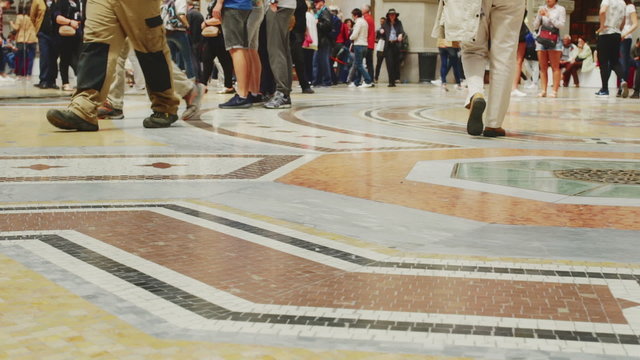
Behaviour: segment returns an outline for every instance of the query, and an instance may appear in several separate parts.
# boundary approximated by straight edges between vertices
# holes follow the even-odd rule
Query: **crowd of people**
[[[319,0],[213,0],[202,10],[197,0],[156,0],[143,11],[131,0],[33,0],[30,10],[19,4],[16,19],[10,23],[14,31],[4,44],[2,71],[10,60],[17,75],[29,77],[38,44],[40,56],[39,88],[56,88],[59,72],[64,90],[73,90],[69,80],[69,67],[78,77],[78,87],[68,111],[52,110],[48,116],[50,122],[60,128],[96,131],[98,117],[122,118],[126,60],[134,69],[132,83],[151,96],[153,113],[144,123],[146,127],[168,127],[178,119],[176,112],[180,97],[187,103],[182,118],[188,119],[198,114],[201,98],[212,78],[221,79],[225,86],[218,93],[233,95],[218,106],[224,109],[247,108],[258,104],[270,109],[290,108],[294,68],[302,93],[314,93],[313,87],[331,86],[344,83],[351,87],[370,88],[377,84],[383,61],[386,65],[390,88],[400,80],[400,68],[408,48],[408,37],[395,9],[389,9],[377,27],[369,5],[354,9],[347,15]],[[469,110],[468,131],[471,135],[503,136],[507,133],[501,127],[511,96],[527,96],[519,87],[524,78],[531,88],[539,80],[539,97],[558,97],[560,85],[569,86],[570,79],[579,88],[581,75],[599,66],[601,87],[596,96],[608,96],[611,71],[615,72],[618,80],[617,96],[628,98],[631,81],[636,86],[632,98],[639,97],[639,82],[628,77],[639,64],[639,40],[633,48],[631,34],[639,27],[635,7],[630,0],[601,0],[596,52],[592,52],[587,34],[560,37],[567,23],[566,10],[555,0],[547,0],[538,10],[529,29],[524,2],[476,0],[441,0],[433,34],[438,40],[441,63],[440,82],[446,91],[448,73],[452,70],[457,90],[469,89],[465,104]],[[154,16],[121,19],[120,12],[125,8]],[[484,99],[486,67],[491,68],[489,76],[490,99]],[[119,36],[109,35],[110,26],[118,26]],[[12,4],[12,0],[0,0],[0,9]],[[107,24],[100,16],[113,18],[113,24]],[[93,8],[88,19],[86,8]]]

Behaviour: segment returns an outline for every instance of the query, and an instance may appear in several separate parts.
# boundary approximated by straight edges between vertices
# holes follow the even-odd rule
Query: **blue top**
[[[223,6],[225,8],[237,9],[242,10],[252,10],[253,8],[253,4],[252,0],[225,0]]]

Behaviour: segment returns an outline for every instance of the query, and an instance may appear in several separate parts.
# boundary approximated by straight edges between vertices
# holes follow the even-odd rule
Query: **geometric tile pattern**
[[[218,123],[217,119],[223,117],[214,117],[212,122],[196,119],[188,121],[187,123],[201,129],[219,134],[271,144],[330,153],[337,152],[343,152],[424,149],[439,148],[456,148],[456,145],[406,139],[348,130],[333,127],[317,125],[301,119],[292,111],[280,113],[275,116],[272,112],[262,110],[260,121],[256,121],[256,113],[261,110],[252,109],[251,111],[241,110],[234,112]],[[239,126],[241,130],[231,130],[226,127],[230,124],[235,127]],[[295,112],[304,110],[304,108],[298,108]]]
[[[456,149],[452,150],[413,151],[357,154],[334,154],[324,155],[300,167],[277,180],[282,183],[301,186],[361,198],[489,223],[514,225],[551,226],[591,228],[609,228],[625,230],[640,230],[640,208],[637,198],[601,198],[577,197],[539,192],[528,194],[527,190],[497,191],[498,186],[480,184],[474,187],[470,186],[473,182],[451,178],[451,171],[441,171],[434,164],[441,162],[453,165],[460,162],[493,161],[547,157],[607,161],[611,160],[622,161],[615,154],[591,152],[518,149]],[[416,179],[413,172],[421,163],[428,164]],[[639,158],[637,154],[625,154],[625,158],[636,163]],[[336,177],[321,170],[329,168],[335,173],[348,175]],[[426,176],[433,176],[434,172],[438,177],[428,177],[429,183],[423,182]],[[382,174],[374,170],[382,167],[386,168]],[[612,223],[609,216],[615,217],[616,221]],[[461,186],[456,183],[465,181],[465,185]],[[514,211],[504,209],[519,209]]]
[[[66,182],[89,181],[132,181],[191,180],[258,179],[302,157],[298,155],[247,155],[197,154],[193,155],[175,154],[150,154],[146,155],[77,155],[55,156],[0,156],[0,182]]]
[[[640,198],[640,187],[631,185],[640,185],[640,162],[605,161],[569,159],[535,159],[537,160],[501,161],[460,163],[455,166],[452,177],[460,179],[506,186],[578,196],[584,196],[632,198]]]
[[[337,339],[355,336],[371,339],[392,339],[405,342],[432,340],[460,343],[467,339],[474,345],[490,344],[496,338],[513,340],[512,346],[531,344],[540,349],[551,349],[566,342],[597,344],[597,349],[606,353],[634,350],[640,343],[640,271],[567,266],[526,265],[515,267],[491,263],[449,261],[444,263],[427,259],[393,258],[280,228],[266,227],[238,216],[190,204],[163,203],[159,204],[109,204],[50,206],[13,206],[0,209],[1,244],[22,246],[104,286],[127,298],[143,290],[147,309],[185,327],[232,327],[242,331],[281,334],[290,332]],[[110,276],[95,279],[86,265]],[[84,265],[76,265],[52,250],[63,254]],[[585,346],[579,351],[592,352],[593,346]],[[31,215],[20,221],[26,211]]]

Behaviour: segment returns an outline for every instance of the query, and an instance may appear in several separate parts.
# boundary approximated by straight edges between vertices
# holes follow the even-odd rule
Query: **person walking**
[[[385,55],[384,50],[385,44],[385,40],[384,31],[382,27],[386,21],[386,17],[382,17],[378,20],[380,21],[380,26],[376,32],[376,61],[374,78],[374,82],[377,83],[384,59]]]
[[[525,0],[446,0],[440,0],[435,26],[432,36],[436,38],[444,38],[451,41],[462,41],[462,59],[468,86],[468,93],[465,106],[470,110],[467,122],[467,131],[469,135],[490,137],[505,136],[506,132],[502,126],[510,101],[510,94],[513,80],[519,32],[525,7]],[[490,65],[490,82],[488,103],[484,96],[484,78],[487,61]],[[486,119],[483,121],[484,110],[487,109]]]
[[[628,85],[624,76],[620,62],[620,53],[621,33],[625,23],[625,4],[623,0],[602,0],[599,12],[600,26],[596,32],[598,36],[597,51],[600,68],[602,86],[595,96],[604,97],[609,97],[608,81],[613,70],[620,81],[619,87],[621,96],[625,98],[628,97]]]
[[[84,44],[78,65],[78,85],[67,110],[53,109],[49,110],[46,115],[48,121],[57,128],[68,130],[89,131],[98,131],[97,109],[106,99],[114,74],[117,60],[128,37],[135,50],[145,77],[147,90],[151,101],[152,114],[143,120],[143,126],[147,128],[161,128],[168,127],[178,119],[177,112],[179,101],[174,92],[170,67],[171,61],[170,54],[163,28],[163,23],[160,11],[161,0],[148,0],[144,2],[137,0],[87,0],[87,17],[85,27]]]
[[[372,79],[367,70],[365,70],[363,62],[365,56],[368,48],[368,23],[363,17],[362,11],[358,8],[352,9],[352,15],[355,20],[355,24],[350,38],[353,42],[355,57],[354,63],[355,73],[354,83],[362,88],[366,88],[373,87]],[[360,85],[361,78],[364,78],[364,84]]]

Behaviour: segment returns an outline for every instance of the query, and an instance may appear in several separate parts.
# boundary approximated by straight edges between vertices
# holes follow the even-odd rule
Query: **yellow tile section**
[[[0,107],[1,120],[0,125],[0,147],[63,147],[104,146],[164,146],[165,144],[145,139],[131,134],[119,128],[111,120],[101,120],[99,124],[101,130],[97,132],[70,132],[56,129],[47,122],[45,115],[50,106],[43,106],[27,109],[16,107]],[[140,121],[139,128],[143,126]]]
[[[327,351],[293,348],[210,343],[159,339],[142,332],[125,322],[66,290],[4,255],[0,254],[0,359],[173,359],[185,359],[282,360],[326,360],[330,359],[343,360],[418,360],[463,360],[461,358],[332,350]]]

